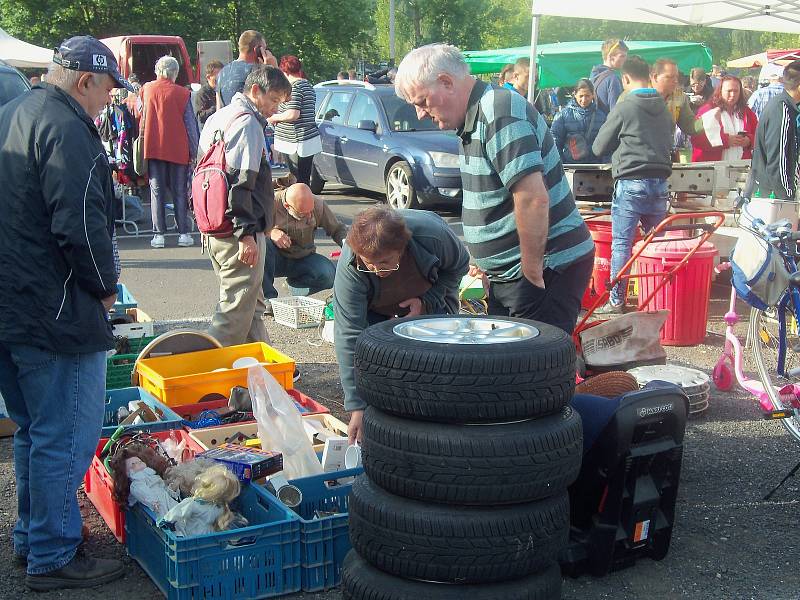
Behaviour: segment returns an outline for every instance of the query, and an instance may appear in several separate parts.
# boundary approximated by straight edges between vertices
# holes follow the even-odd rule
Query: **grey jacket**
[[[459,308],[458,289],[461,278],[466,274],[470,258],[465,247],[441,217],[432,212],[417,210],[400,210],[413,237],[409,243],[409,248],[421,273],[432,283],[432,287],[421,297],[427,314],[457,314]],[[337,267],[334,285],[334,330],[335,348],[345,400],[345,409],[349,411],[364,409],[366,405],[356,392],[354,369],[354,354],[357,336],[368,327],[368,307],[379,292],[380,278],[357,270],[354,253],[345,242]]]
[[[672,171],[671,150],[672,150],[674,126],[664,99],[653,89],[642,89],[628,95],[624,102],[617,103],[598,133],[592,145],[592,151],[597,156],[612,153],[612,176],[616,179],[668,178]]]
[[[199,156],[203,156],[214,143],[217,136],[227,128],[225,136],[225,153],[229,192],[228,216],[232,219],[236,239],[272,229],[274,196],[270,166],[266,156],[266,145],[264,131],[266,121],[253,104],[244,94],[237,93],[229,105],[210,116],[204,125],[199,144]],[[245,115],[234,119],[239,112]]]

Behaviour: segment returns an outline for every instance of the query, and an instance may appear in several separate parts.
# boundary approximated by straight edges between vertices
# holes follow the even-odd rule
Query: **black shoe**
[[[13,565],[18,568],[26,568],[28,561],[26,555],[18,554],[15,553],[13,559]]]
[[[70,562],[58,570],[38,575],[27,574],[26,583],[28,588],[38,591],[45,591],[69,588],[88,588],[108,583],[125,575],[124,564],[119,560],[91,558],[77,554]]]

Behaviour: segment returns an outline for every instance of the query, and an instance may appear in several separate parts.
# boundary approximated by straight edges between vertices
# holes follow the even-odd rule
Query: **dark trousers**
[[[298,183],[302,183],[309,185],[313,161],[313,156],[304,157],[300,157],[296,154],[289,155],[286,155],[290,171],[296,178]]]
[[[518,317],[543,322],[560,328],[571,335],[574,329],[581,306],[581,300],[590,280],[594,262],[594,253],[558,271],[548,268],[544,270],[543,278],[545,283],[544,289],[535,286],[523,276],[517,280],[509,282],[491,282],[487,309],[489,315]]]

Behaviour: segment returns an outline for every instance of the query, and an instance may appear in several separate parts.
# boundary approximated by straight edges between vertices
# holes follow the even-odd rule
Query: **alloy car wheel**
[[[395,209],[404,209],[415,208],[419,206],[416,193],[412,181],[412,174],[410,166],[404,161],[400,161],[392,165],[387,175],[386,182],[386,191],[387,201],[390,206]]]

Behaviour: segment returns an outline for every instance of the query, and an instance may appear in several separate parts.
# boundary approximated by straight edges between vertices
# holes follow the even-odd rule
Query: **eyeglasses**
[[[367,266],[366,264],[362,266],[360,262],[357,260],[356,267],[359,272],[376,274],[381,273],[386,273],[391,272],[398,271],[400,267],[398,262],[394,267],[388,268],[375,268],[374,265]]]

